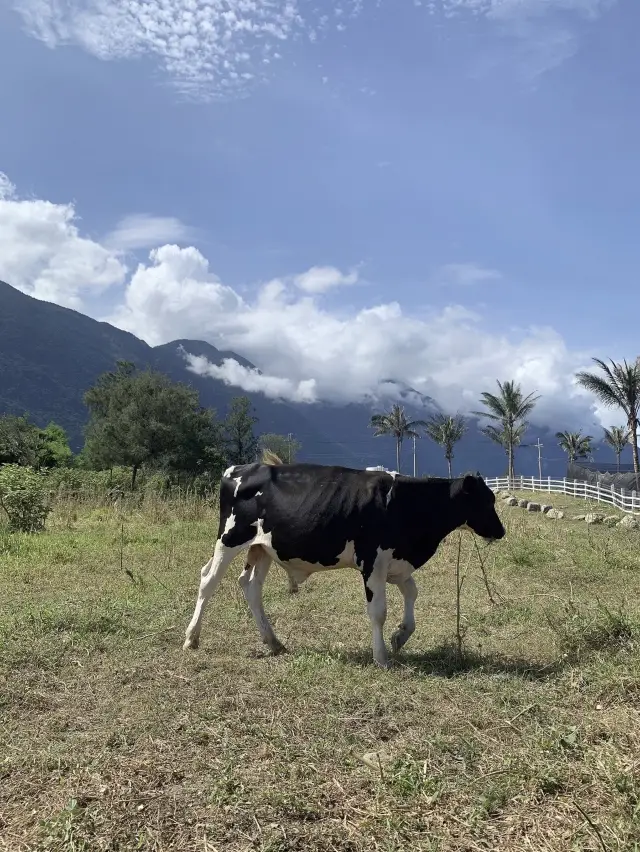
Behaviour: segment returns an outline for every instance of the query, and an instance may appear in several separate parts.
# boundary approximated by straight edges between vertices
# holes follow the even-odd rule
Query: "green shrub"
[[[35,471],[31,468],[14,464],[7,464],[0,467],[0,506],[7,517],[10,530],[31,533],[44,529],[46,519],[51,509],[48,499],[47,479],[46,475]]]

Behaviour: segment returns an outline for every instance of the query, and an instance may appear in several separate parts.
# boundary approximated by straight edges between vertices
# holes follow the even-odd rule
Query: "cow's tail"
[[[278,454],[268,448],[264,448],[262,454],[261,462],[265,464],[274,466],[279,465],[283,465],[284,463]],[[297,593],[299,588],[297,582],[285,567],[288,578],[289,586],[289,593],[293,594]]]
[[[283,463],[282,459],[273,451],[267,448],[264,448],[262,454],[262,458],[261,460],[263,464],[272,465],[282,465]]]

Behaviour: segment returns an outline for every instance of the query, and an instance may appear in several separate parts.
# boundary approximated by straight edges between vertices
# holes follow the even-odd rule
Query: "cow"
[[[414,608],[418,593],[413,573],[433,556],[442,540],[455,529],[467,529],[490,542],[504,538],[505,530],[495,509],[495,496],[478,473],[455,478],[417,478],[384,472],[302,463],[285,464],[257,462],[229,467],[220,483],[220,523],[213,555],[203,567],[195,609],[185,635],[184,650],[198,648],[204,610],[235,556],[247,549],[246,562],[238,580],[263,641],[275,655],[286,650],[276,635],[263,607],[262,589],[272,561],[283,567],[296,587],[315,572],[351,567],[361,572],[372,633],[373,659],[378,666],[387,667],[390,661],[382,632],[387,614],[386,584],[397,585],[404,599],[403,620],[390,638],[394,654],[402,648],[415,630]]]

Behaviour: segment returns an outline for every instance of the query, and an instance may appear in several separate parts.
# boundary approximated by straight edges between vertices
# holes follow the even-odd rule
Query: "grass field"
[[[45,533],[31,537],[0,532],[0,850],[239,852],[454,850],[640,850],[640,534],[549,519],[514,508],[499,508],[508,530],[506,540],[481,551],[499,603],[489,603],[471,536],[462,538],[464,658],[456,655],[455,567],[459,534],[452,535],[418,577],[417,630],[394,667],[386,672],[372,666],[369,627],[360,577],[348,571],[315,576],[290,597],[284,572],[274,566],[265,588],[265,605],[290,654],[266,657],[236,582],[240,565],[233,566],[206,614],[199,651],[186,653],[180,649],[195,599],[200,568],[210,554],[216,529],[215,510],[202,504],[149,504],[120,514],[111,507],[59,505]],[[387,638],[401,615],[401,595],[390,587]],[[549,502],[570,512],[584,511],[584,503],[554,496]]]

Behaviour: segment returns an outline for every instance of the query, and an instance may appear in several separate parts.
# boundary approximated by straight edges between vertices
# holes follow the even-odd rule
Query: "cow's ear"
[[[472,494],[477,490],[478,480],[474,474],[468,474],[464,476],[462,485],[462,489],[464,493],[468,494]]]

